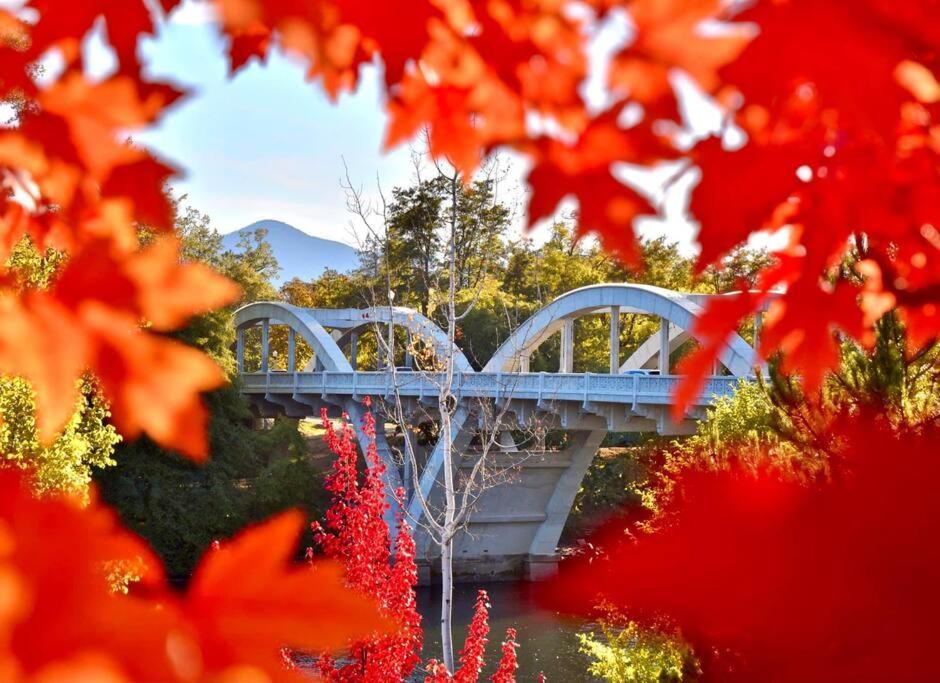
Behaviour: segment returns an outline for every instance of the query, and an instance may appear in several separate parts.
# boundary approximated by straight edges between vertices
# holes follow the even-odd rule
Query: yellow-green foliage
[[[14,466],[34,471],[35,486],[38,492],[63,492],[85,496],[92,474],[92,468],[113,465],[112,454],[120,437],[112,426],[106,422],[110,412],[89,382],[82,382],[80,396],[72,417],[55,440],[47,444],[41,443],[36,426],[34,396],[30,383],[18,378],[0,378],[0,459]]]
[[[626,621],[617,626],[602,620],[599,633],[579,634],[580,650],[592,659],[588,671],[592,675],[613,683],[667,683],[689,680],[688,674],[695,671],[695,662],[690,648],[676,635],[665,635],[657,631],[642,628],[636,622]]]
[[[685,441],[675,443],[682,450],[707,455],[715,464],[730,457],[745,461],[769,458],[779,467],[803,464],[806,454],[792,442],[781,438],[781,431],[789,432],[795,429],[791,418],[775,404],[765,386],[759,382],[740,381],[733,395],[720,397],[708,410],[708,418],[700,423],[697,433]]]

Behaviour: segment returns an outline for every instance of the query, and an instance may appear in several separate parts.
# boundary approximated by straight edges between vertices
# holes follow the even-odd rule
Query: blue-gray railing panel
[[[668,404],[681,377],[676,375],[617,375],[582,373],[517,373],[501,372],[461,373],[454,374],[452,389],[461,398],[488,398],[504,400],[571,401],[618,403]],[[243,373],[242,378],[243,390],[248,393],[273,393],[277,394],[316,393],[330,395],[383,396],[393,394],[397,385],[400,395],[412,397],[433,397],[445,379],[444,373],[397,373],[368,371],[354,372],[298,372],[292,373],[273,371],[266,373]],[[731,395],[741,379],[730,376],[716,376],[707,380],[696,405],[710,405],[716,397]]]

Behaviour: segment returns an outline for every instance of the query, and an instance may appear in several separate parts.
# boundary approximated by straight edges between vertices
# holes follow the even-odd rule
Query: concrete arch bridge
[[[556,548],[580,483],[607,432],[689,433],[715,398],[732,393],[737,382],[755,372],[756,352],[739,334],[732,337],[720,355],[720,366],[682,422],[670,420],[671,396],[679,376],[670,373],[669,355],[692,336],[693,323],[708,297],[637,284],[603,284],[581,288],[562,295],[532,315],[503,342],[481,371],[475,371],[461,351],[453,347],[454,372],[450,386],[457,402],[451,432],[458,477],[472,469],[480,457],[479,441],[484,430],[498,431],[496,445],[487,456],[503,474],[494,486],[478,493],[465,530],[457,537],[454,555],[457,575],[496,577],[521,574],[534,579],[554,573]],[[406,367],[394,367],[394,349],[380,350],[377,370],[356,368],[359,336],[370,331],[392,341],[387,329],[403,328],[410,338],[417,338],[439,358],[447,357],[448,337],[437,325],[414,310],[398,307],[359,309],[304,309],[273,301],[250,304],[236,311],[237,353],[242,389],[259,416],[317,417],[323,407],[333,415],[345,411],[358,427],[367,395],[388,410],[393,397],[410,423],[434,420],[443,373],[412,369],[413,361],[406,352]],[[380,429],[376,442],[386,466],[386,485],[390,493],[401,486],[406,492],[405,509],[416,531],[420,559],[432,562],[435,548],[419,523],[422,518],[421,500],[440,501],[444,439],[423,451],[416,477]],[[610,364],[608,373],[574,373],[574,320],[589,315],[610,316]],[[621,362],[620,315],[629,313],[656,315],[660,321],[658,331]],[[554,335],[560,335],[559,372],[529,372],[529,360],[538,347]],[[286,370],[273,370],[269,359],[272,327],[286,326],[288,342]],[[245,372],[246,331],[260,327],[260,363],[257,371]],[[560,450],[547,449],[540,438],[527,439],[527,434],[544,434],[549,429],[565,430],[566,442]],[[298,337],[313,351],[313,358],[301,369],[296,364]],[[755,340],[760,325],[755,319]],[[366,436],[358,433],[364,447]]]

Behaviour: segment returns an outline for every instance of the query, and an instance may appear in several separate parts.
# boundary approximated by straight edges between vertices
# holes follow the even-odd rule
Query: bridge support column
[[[415,473],[412,468],[412,462],[408,454],[407,450],[403,453],[402,474],[402,485],[404,489],[404,500],[406,504],[410,499],[414,489]],[[407,428],[402,430],[404,438],[407,442],[416,460],[420,457],[416,435],[412,430]]]
[[[526,373],[530,372],[530,354],[524,353],[519,355],[519,372]]]
[[[262,323],[261,365],[260,370],[263,374],[269,371],[269,337],[270,325],[269,320],[265,319]]]
[[[555,570],[555,566],[550,560],[556,553],[558,541],[567,520],[570,510],[587,470],[606,434],[606,429],[576,432],[571,446],[554,457],[569,456],[570,463],[559,479],[545,509],[545,519],[538,528],[529,549],[529,559],[527,563],[527,572],[533,580],[548,578]]]
[[[245,372],[244,361],[244,349],[245,345],[244,328],[238,328],[236,332],[236,355],[237,369],[239,373]]]
[[[610,320],[609,343],[610,355],[609,374],[619,374],[620,360],[619,362],[620,348],[620,306],[612,306],[610,310]]]
[[[377,332],[376,337],[376,343],[377,347],[376,351],[377,357],[376,370],[379,371],[383,370],[385,366],[385,348],[379,334]]]
[[[573,373],[574,337],[574,319],[565,319],[561,329],[560,360],[559,373]]]
[[[659,330],[659,352],[658,367],[660,375],[668,375],[670,370],[669,358],[670,354],[669,337],[669,328],[670,324],[667,319],[662,318]]]
[[[287,369],[288,372],[292,373],[296,371],[296,334],[293,328],[289,328],[288,335],[288,346]]]
[[[358,334],[354,332],[350,336],[350,362],[351,366],[354,371],[358,370],[357,360],[358,358]]]
[[[384,479],[386,500],[390,507],[384,512],[384,518],[394,539],[397,528],[397,518],[401,509],[394,492],[403,484],[398,465],[395,461],[385,436],[385,424],[376,410],[372,412],[376,418],[375,431],[375,443],[377,452],[385,467]],[[363,404],[355,400],[345,400],[342,405],[349,417],[349,421],[356,433],[363,454],[372,439],[364,433],[362,423],[363,417],[367,409]]]
[[[407,329],[407,340],[405,349],[404,362],[405,366],[409,368],[413,368],[414,364],[414,360],[411,351],[413,341],[411,331]]]
[[[519,451],[517,445],[510,432],[508,431],[499,431],[498,442],[500,452],[507,453],[518,453]]]

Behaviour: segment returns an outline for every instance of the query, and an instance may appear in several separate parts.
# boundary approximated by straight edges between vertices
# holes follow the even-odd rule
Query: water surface
[[[578,683],[598,680],[587,673],[588,657],[578,651],[577,634],[590,630],[590,624],[562,616],[537,604],[534,595],[537,585],[525,582],[504,582],[484,584],[459,584],[455,590],[454,631],[455,657],[461,648],[471,619],[478,588],[486,589],[490,597],[490,636],[486,651],[489,667],[481,681],[488,679],[499,659],[501,645],[507,627],[515,627],[517,632],[519,670],[516,678],[521,682],[535,681],[539,672],[544,672],[547,681],[561,683]],[[439,586],[418,588],[418,607],[423,619],[424,633],[424,659],[441,656],[440,641],[440,599]]]

